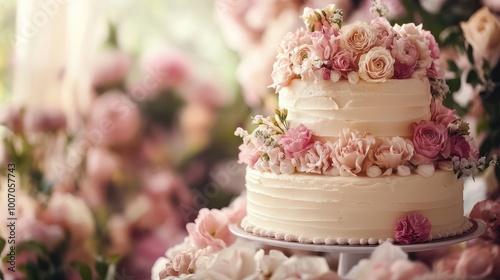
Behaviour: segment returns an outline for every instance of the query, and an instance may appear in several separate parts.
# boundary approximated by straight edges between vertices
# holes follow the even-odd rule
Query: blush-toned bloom
[[[193,223],[188,223],[186,226],[187,231],[192,238],[194,244],[200,248],[211,246],[219,250],[228,246],[234,242],[234,237],[228,229],[229,222],[228,217],[219,210],[215,209],[211,210],[204,208],[199,211],[198,216]]]
[[[65,114],[61,111],[57,109],[53,108],[54,109],[28,109],[25,114],[24,119],[24,128],[27,133],[49,132],[53,132],[62,129],[66,128],[67,122]]]
[[[297,160],[297,170],[300,172],[312,173],[321,174],[331,168],[331,159],[330,157],[331,151],[328,145],[324,145],[319,141],[315,141],[311,148],[306,151],[305,155]]]
[[[350,270],[346,276],[346,279],[369,280],[375,280],[398,279],[402,280],[411,279],[442,279],[440,278],[424,278],[430,274],[429,268],[420,262],[414,262],[408,259],[408,255],[400,248],[389,242],[385,242],[374,249],[369,259],[364,259],[360,261]]]
[[[313,144],[312,140],[312,131],[302,124],[301,124],[295,128],[291,128],[284,134],[282,136],[279,143],[281,144],[284,150],[285,154],[288,159],[292,159],[297,158],[304,154]]]
[[[290,59],[292,71],[296,74],[300,76],[302,80],[309,82],[313,82],[315,78],[314,73],[314,67],[319,67],[322,63],[317,55],[314,51],[312,45],[302,45],[293,49],[291,53]]]
[[[391,53],[395,59],[395,63],[394,67],[395,71],[394,77],[400,79],[404,79],[409,78],[412,74],[417,63],[419,56],[418,50],[412,42],[412,41],[404,37],[394,39],[392,44],[392,48]]]
[[[431,224],[429,220],[424,216],[416,213],[412,213],[397,221],[394,231],[394,238],[396,242],[403,244],[410,244],[415,243],[422,242],[427,240],[429,236],[431,228]]]
[[[463,135],[458,134],[454,134],[448,138],[448,142],[445,148],[442,153],[443,157],[447,159],[450,159],[454,157],[465,158],[469,158],[469,157],[471,153],[471,148],[469,143],[465,138]]]
[[[431,102],[431,107],[430,105],[431,113],[431,120],[437,123],[439,123],[447,127],[453,122],[457,120],[456,111],[448,108],[442,104],[442,100],[441,99],[437,99],[433,102]]]
[[[285,54],[290,52],[295,48],[301,45],[308,45],[312,44],[312,41],[309,32],[303,28],[299,28],[294,32],[290,32],[286,33],[281,42],[278,49],[279,54]]]
[[[233,201],[231,203],[229,206],[221,209],[222,213],[226,215],[230,223],[235,223],[239,222],[245,217],[246,213],[246,208],[247,202],[246,195],[244,192],[243,194],[239,196]]]
[[[374,159],[374,163],[378,166],[387,169],[396,169],[398,166],[406,164],[411,158],[413,156],[414,150],[412,142],[410,140],[406,139],[397,136],[390,139],[385,137],[379,138],[380,144],[375,150],[373,154]]]
[[[500,20],[495,15],[491,13],[488,7],[482,7],[471,16],[467,22],[461,22],[460,24],[467,42],[473,47],[474,52],[484,59],[488,59],[492,68],[498,63],[500,56],[500,48],[497,47],[500,45]]]
[[[375,140],[373,136],[369,135],[365,135],[354,129],[345,128],[341,130],[338,140],[333,143],[332,152],[331,154],[333,166],[337,168],[342,176],[354,175],[360,173],[363,169],[364,162],[367,158],[372,146],[375,144]]]
[[[393,29],[403,38],[409,39],[418,51],[418,58],[416,66],[414,71],[411,76],[413,78],[419,78],[427,76],[427,69],[432,65],[433,59],[431,56],[431,50],[429,49],[428,42],[425,38],[423,34],[422,24],[416,25],[413,23],[410,23],[401,25],[396,24]]]
[[[330,4],[323,9],[313,9],[305,6],[303,13],[300,17],[304,22],[307,27],[310,31],[319,31],[323,29],[337,26],[333,23],[337,20],[341,20],[341,18],[337,18],[336,15],[337,8],[336,8],[335,4]]]
[[[413,144],[415,149],[415,153],[420,155],[430,160],[434,160],[439,158],[440,154],[445,148],[448,142],[448,133],[447,129],[444,125],[430,121],[422,121],[418,124],[413,124],[414,133],[413,138]]]
[[[375,27],[378,31],[377,36],[377,41],[376,45],[384,47],[389,49],[391,46],[393,42],[394,38],[396,38],[398,34],[396,33],[391,25],[388,20],[384,17],[377,17],[371,21],[371,25]]]
[[[340,74],[342,77],[347,78],[349,73],[352,73],[353,71],[357,71],[353,62],[354,58],[352,52],[342,50],[340,51],[339,51],[335,54],[330,62],[332,69]]]
[[[278,93],[283,87],[288,85],[291,81],[297,77],[297,74],[294,73],[292,69],[292,64],[290,60],[290,54],[283,54],[285,55],[280,55],[274,63],[273,68],[271,75],[273,82],[274,83],[270,86],[275,88]]]
[[[369,51],[361,56],[359,62],[359,74],[360,78],[366,81],[373,82],[383,82],[391,78],[394,74],[394,63],[395,61],[390,52],[386,48],[382,47],[374,47]]]
[[[253,143],[250,143],[246,144],[241,144],[239,147],[240,153],[239,151],[238,158],[238,163],[243,164],[241,163],[247,164],[250,168],[254,168],[255,163],[257,162],[261,155],[261,152],[257,149]]]
[[[268,163],[271,171],[276,174],[290,174],[294,172],[295,171],[295,167],[293,163],[292,162],[293,159],[287,158],[282,147],[275,147],[267,152],[267,156],[269,157]]]
[[[324,62],[332,59],[337,52],[339,48],[339,42],[338,37],[332,36],[330,34],[320,31],[316,31],[311,34],[312,44],[315,53],[323,63]]]
[[[316,280],[325,279],[330,279],[335,280],[340,279],[337,275],[330,270],[328,264],[324,258],[315,256],[305,256],[301,257],[293,256],[287,260],[281,263],[276,269],[270,278],[270,280],[288,279],[312,279]]]
[[[372,26],[365,22],[356,21],[354,23],[342,26],[339,32],[340,41],[343,48],[356,54],[361,54],[365,53],[373,47],[377,41],[378,31],[374,26]]]
[[[490,242],[500,243],[500,200],[496,199],[496,200],[487,199],[479,202],[475,204],[469,216],[474,219],[479,219],[483,221],[487,224],[487,228],[485,233],[480,237],[484,240]]]

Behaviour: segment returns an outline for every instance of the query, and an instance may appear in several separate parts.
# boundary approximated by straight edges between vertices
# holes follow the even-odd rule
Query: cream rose
[[[356,21],[354,23],[342,26],[339,32],[340,34],[340,41],[343,48],[358,54],[367,52],[377,42],[378,34],[378,30],[374,27],[365,22]]]
[[[477,55],[478,55],[489,60],[491,65],[494,66],[497,64],[500,57],[500,47],[499,49],[500,41],[500,20],[491,13],[487,7],[483,7],[471,16],[467,22],[461,22],[460,25],[467,41],[473,48]]]
[[[373,47],[368,53],[364,54],[360,57],[359,64],[359,77],[364,80],[370,82],[383,82],[392,77],[394,73],[394,63],[395,61],[390,52],[386,48],[382,47]]]

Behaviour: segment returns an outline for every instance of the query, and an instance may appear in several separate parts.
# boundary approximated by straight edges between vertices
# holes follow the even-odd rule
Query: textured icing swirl
[[[384,241],[393,238],[393,231],[397,221],[410,212],[416,212],[428,218],[432,225],[431,236],[437,238],[452,234],[464,225],[463,206],[463,180],[457,180],[453,172],[438,171],[431,177],[426,177],[416,174],[404,177],[394,176],[386,176],[374,178],[364,177],[335,177],[311,174],[278,175],[271,173],[247,169],[246,181],[247,193],[247,223],[261,229],[266,229],[271,235],[278,233],[313,240],[317,238],[324,240],[345,240],[347,245],[349,239],[365,240],[369,243]]]
[[[314,135],[326,139],[338,137],[339,131],[343,128],[349,128],[368,133],[374,136],[392,136],[411,137],[413,133],[411,124],[423,120],[430,120],[430,106],[431,98],[429,81],[425,78],[420,79],[389,80],[384,83],[376,84],[361,81],[355,85],[343,80],[333,83],[326,81],[318,81],[314,83],[309,83],[296,79],[289,85],[279,92],[279,107],[287,109],[288,113],[287,119],[292,127],[298,126],[301,122],[312,130]]]

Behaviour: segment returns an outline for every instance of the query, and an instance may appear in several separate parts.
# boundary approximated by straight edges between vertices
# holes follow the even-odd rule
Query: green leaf
[[[21,244],[21,245],[17,247],[17,252],[22,252],[29,251],[33,252],[33,251],[37,253],[37,255],[45,259],[49,259],[49,254],[50,254],[47,248],[42,244],[38,242],[34,241],[27,241],[22,243]]]
[[[474,60],[473,49],[471,45],[468,45],[467,51],[467,55],[469,62],[473,65],[475,65]]]
[[[451,60],[447,60],[447,62],[448,70],[449,70],[456,73],[457,72],[459,72],[459,69],[456,63],[454,62],[456,61]]]
[[[102,259],[101,260],[97,260],[95,263],[95,269],[98,275],[98,279],[99,279],[103,280],[107,278],[106,277],[108,270],[109,267],[107,263],[103,262]]]
[[[92,272],[88,264],[81,262],[77,261],[73,261],[71,264],[71,267],[75,268],[79,273],[79,274],[82,279],[83,280],[92,280]]]
[[[106,260],[106,263],[111,265],[115,265],[121,260],[122,256],[117,254],[109,256]]]
[[[480,83],[481,82],[477,73],[475,70],[471,70],[468,74],[467,77],[466,82],[470,84],[474,87]]]

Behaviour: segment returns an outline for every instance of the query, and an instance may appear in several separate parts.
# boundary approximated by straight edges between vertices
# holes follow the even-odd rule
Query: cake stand
[[[235,235],[242,238],[277,247],[314,252],[339,253],[338,275],[343,278],[351,269],[355,265],[362,259],[368,258],[370,254],[378,245],[336,245],[314,244],[307,244],[295,242],[289,242],[268,237],[263,237],[247,232],[238,224],[231,224],[229,227],[230,231]],[[438,248],[463,242],[476,238],[483,234],[486,230],[486,224],[479,220],[470,219],[473,226],[465,233],[456,236],[418,244],[403,245],[395,244],[405,252],[415,252],[433,250]]]

